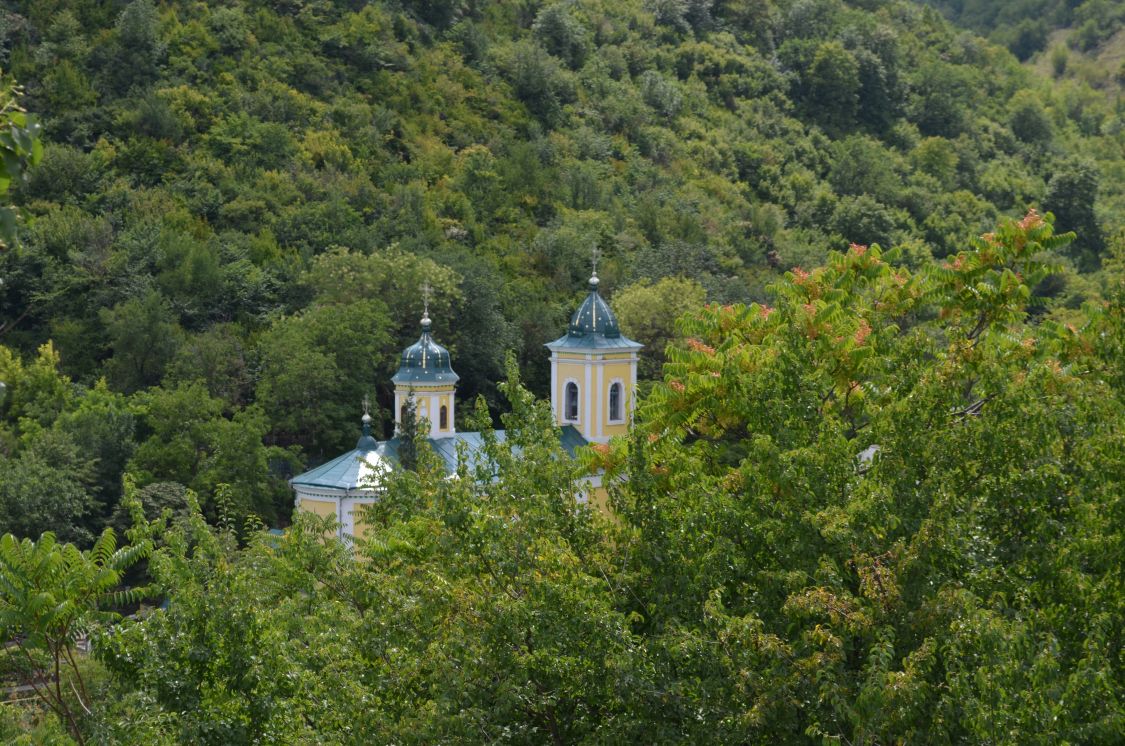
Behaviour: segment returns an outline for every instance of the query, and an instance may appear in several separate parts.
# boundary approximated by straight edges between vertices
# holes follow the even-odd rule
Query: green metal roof
[[[371,438],[372,447],[362,437],[356,448],[289,480],[291,485],[351,492],[370,490],[372,480],[386,469],[399,467],[398,451],[402,440],[396,437],[386,441],[375,441]],[[469,468],[475,466],[483,441],[479,432],[462,432],[449,437],[427,439],[435,454],[442,460],[447,473],[452,474],[457,470],[458,444],[466,443]],[[577,449],[588,442],[575,427],[567,425],[559,430],[560,444],[569,456],[574,457]],[[503,442],[506,438],[505,431],[499,430],[496,435],[498,441]]]
[[[404,350],[401,357],[400,367],[391,380],[396,384],[453,384],[459,380],[459,376],[452,370],[450,356],[447,349],[433,341],[430,333],[431,323],[427,313],[421,320],[422,334],[418,341]]]
[[[379,447],[383,444],[376,443],[376,448],[362,450],[354,449],[303,473],[289,480],[290,484],[313,488],[347,491],[367,490],[371,489],[369,485],[394,464],[385,457],[385,449]]]
[[[598,291],[599,280],[595,274],[590,278],[588,295],[571,318],[566,335],[546,345],[551,350],[570,348],[579,349],[618,350],[636,350],[644,346],[622,335],[615,315]]]

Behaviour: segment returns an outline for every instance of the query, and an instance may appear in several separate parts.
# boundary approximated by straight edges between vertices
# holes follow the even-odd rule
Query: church
[[[336,518],[339,538],[363,537],[362,509],[379,499],[381,475],[398,466],[399,435],[412,397],[422,432],[428,432],[427,442],[451,475],[456,470],[458,445],[464,443],[470,460],[482,442],[479,432],[457,432],[454,422],[457,380],[448,350],[434,340],[428,310],[421,319],[421,338],[402,352],[400,367],[391,379],[394,384],[395,437],[380,442],[371,435],[371,416],[365,412],[362,419],[362,432],[354,449],[291,479],[297,510]],[[622,335],[615,315],[599,293],[597,272],[590,277],[588,294],[571,319],[565,334],[546,346],[551,356],[551,381],[550,400],[562,447],[572,457],[578,448],[591,443],[603,443],[628,431],[634,406],[638,357],[642,345]],[[596,475],[585,488],[586,496],[596,501],[604,499],[605,491]],[[500,440],[504,431],[496,431]]]

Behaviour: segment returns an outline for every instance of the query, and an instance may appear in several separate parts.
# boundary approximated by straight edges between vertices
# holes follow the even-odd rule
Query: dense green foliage
[[[939,8],[956,23],[979,32],[1006,46],[1021,60],[1025,60],[1046,47],[1050,31],[1062,28],[1074,28],[1069,44],[1086,53],[1108,40],[1125,25],[1125,6],[1114,0],[1007,0],[1000,2],[993,0],[924,0],[929,4]]]
[[[45,147],[40,160],[32,121],[11,107],[0,141],[14,202],[30,220],[0,264],[0,618],[12,676],[32,683],[46,710],[0,708],[0,736],[115,743],[1115,743],[1125,726],[1125,594],[1121,573],[1125,444],[1125,145],[1119,104],[1053,64],[1058,83],[1037,77],[1009,53],[904,0],[564,0],[560,2],[9,0],[0,11],[0,66],[27,87],[21,105],[41,114]],[[461,376],[462,426],[484,433],[482,457],[449,480],[420,438],[367,517],[374,532],[351,549],[324,535],[331,525],[305,514],[280,536],[293,502],[282,476],[352,446],[365,395],[386,409],[398,351],[416,337],[423,282],[436,290],[429,310]],[[645,396],[632,437],[565,459],[541,395],[550,376],[541,344],[559,335],[583,287],[593,248],[625,330],[647,344]],[[1038,41],[1024,20],[1059,3],[1030,2],[980,23],[1023,58]],[[575,501],[575,483],[599,468],[611,482],[612,518]],[[141,596],[118,588],[148,582],[153,607],[126,621],[103,613]],[[1072,12],[1111,20],[1118,4],[1087,1]],[[95,655],[75,655],[79,635],[90,631]],[[106,524],[130,533],[119,551]]]
[[[41,127],[36,120],[23,109],[20,102],[22,90],[0,79],[0,198],[4,199],[0,207],[0,250],[6,249],[17,237],[17,229],[21,211],[8,202],[11,185],[25,178],[27,169],[37,164],[42,157],[43,145],[39,137]]]
[[[237,498],[271,522],[285,521],[290,503],[278,474],[333,456],[354,441],[359,400],[371,394],[385,434],[390,381],[398,351],[416,337],[423,281],[435,287],[435,333],[451,349],[466,400],[483,393],[496,415],[503,353],[514,349],[530,390],[545,393],[549,368],[541,345],[559,334],[584,284],[591,248],[601,249],[603,286],[639,310],[686,277],[715,302],[765,300],[765,287],[787,268],[815,266],[851,241],[901,247],[911,266],[953,253],[1003,215],[1021,215],[1030,203],[1055,212],[1060,229],[1078,231],[1081,239],[1060,255],[1068,270],[1038,291],[1040,313],[1075,308],[1098,292],[1083,272],[1096,271],[1125,214],[1121,118],[1111,102],[1075,81],[1056,89],[1000,49],[947,24],[936,11],[902,1],[845,3],[840,0],[470,2],[349,2],[9,0],[0,23],[0,65],[26,86],[25,107],[40,114],[47,147],[28,180],[13,182],[15,198],[32,219],[20,250],[0,256],[0,341],[34,380],[7,379],[0,438],[13,475],[0,489],[13,529],[32,534],[46,526],[76,540],[97,535],[120,498],[120,474],[129,467],[144,484],[176,481],[208,495],[217,483],[237,484]],[[656,375],[672,313],[627,327],[655,349],[645,375]],[[39,490],[49,505],[11,508],[13,490]]]
[[[823,269],[790,272],[772,290],[773,305],[714,305],[686,317],[665,371],[644,404],[634,437],[590,452],[584,464],[563,457],[546,403],[533,399],[509,367],[507,442],[492,439],[483,402],[472,419],[486,433],[483,457],[450,481],[420,439],[415,471],[397,471],[367,518],[376,530],[350,552],[317,517],[305,514],[282,536],[252,529],[242,550],[229,520],[211,527],[192,504],[185,518],[138,522],[130,537],[152,551],[148,570],[167,605],[98,635],[94,653],[106,671],[81,735],[105,743],[717,743],[1114,744],[1125,725],[1125,590],[1121,573],[1125,436],[1125,293],[1118,265],[1104,304],[1089,306],[1081,327],[1038,321],[1028,311],[1032,286],[1054,269],[1046,259],[1071,239],[1033,213],[1007,222],[946,261],[912,272],[874,245],[832,254]],[[613,489],[613,519],[574,502],[574,482],[583,467],[629,477]]]
[[[1116,494],[1122,467],[1120,356],[1121,314],[1121,292],[1083,328],[1025,323],[1029,290],[1051,269],[1041,263],[1044,249],[1061,242],[1033,213],[1018,224],[1009,222],[948,261],[913,275],[885,263],[876,249],[857,246],[812,273],[794,271],[778,289],[776,306],[717,308],[684,324],[691,337],[666,368],[667,381],[646,403],[649,423],[630,446],[630,482],[620,491],[619,513],[633,530],[639,608],[669,670],[692,683],[693,702],[713,713],[698,738],[714,729],[723,742],[770,741],[801,733],[857,743],[1111,743],[1122,728],[1122,658],[1121,498]],[[670,708],[670,727],[679,727],[691,710]]]
[[[152,544],[144,539],[131,546],[118,549],[114,532],[108,528],[85,554],[71,544],[58,545],[53,534],[45,532],[38,541],[16,539],[9,533],[0,538],[0,585],[4,589],[0,597],[0,639],[4,639],[7,661],[32,663],[27,678],[35,695],[58,719],[79,743],[85,742],[85,730],[80,723],[93,701],[77,661],[76,645],[78,638],[120,617],[103,607],[132,602],[141,592],[137,590],[117,590],[127,569],[151,552]]]

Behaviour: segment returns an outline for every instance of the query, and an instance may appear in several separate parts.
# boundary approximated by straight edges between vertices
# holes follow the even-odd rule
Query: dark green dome
[[[646,345],[633,341],[621,333],[621,328],[618,324],[618,317],[614,316],[611,308],[597,291],[597,274],[589,279],[589,294],[571,318],[565,333],[558,339],[547,344],[548,350],[560,350],[566,348],[588,350],[638,350]]]
[[[589,293],[570,320],[566,335],[546,345],[549,349],[556,350],[565,348],[609,350],[633,350],[642,348],[642,345],[622,335],[615,315],[598,291],[599,281],[596,275],[590,278]]]
[[[362,418],[362,436],[357,440],[356,450],[363,452],[374,451],[378,446],[378,442],[371,434],[371,427],[372,417],[366,411]]]
[[[404,350],[401,357],[400,367],[391,380],[396,384],[424,384],[455,383],[460,377],[452,370],[449,351],[432,340],[430,332],[432,323],[426,314],[422,320],[422,334],[418,341]]]
[[[574,336],[582,336],[599,334],[608,338],[620,337],[621,333],[616,317],[608,305],[598,292],[599,281],[596,274],[589,279],[589,294],[571,318],[568,328],[568,334]]]

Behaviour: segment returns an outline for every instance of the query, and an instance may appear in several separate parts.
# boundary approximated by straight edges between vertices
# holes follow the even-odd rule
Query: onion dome
[[[594,273],[589,280],[589,293],[572,317],[566,335],[546,346],[551,349],[566,347],[577,348],[600,348],[637,349],[644,346],[622,335],[615,315],[598,291],[599,278]]]
[[[372,417],[366,411],[362,417],[362,434],[357,442],[355,450],[363,452],[374,451],[378,446],[378,442],[371,434],[371,427]]]
[[[418,341],[404,350],[401,357],[400,367],[391,380],[397,385],[406,384],[453,384],[460,378],[452,369],[448,350],[435,342],[431,336],[431,320],[426,312],[421,321],[422,334]]]
[[[568,335],[579,336],[597,334],[610,338],[621,336],[619,325],[613,312],[598,292],[599,280],[595,273],[589,280],[589,294],[571,318],[568,328]]]

